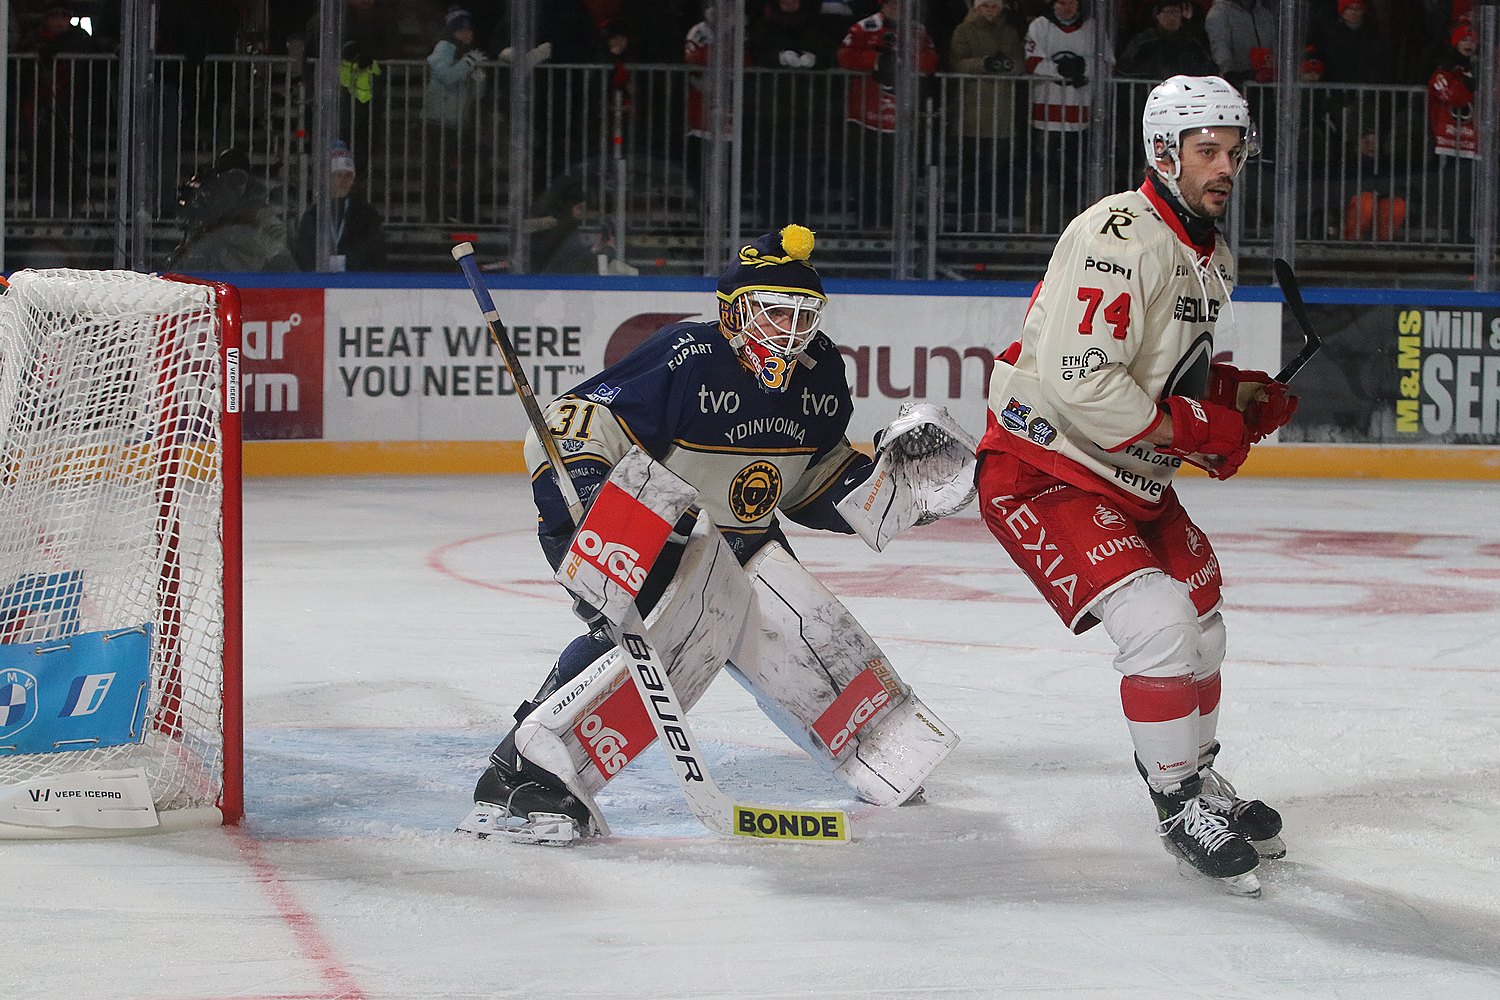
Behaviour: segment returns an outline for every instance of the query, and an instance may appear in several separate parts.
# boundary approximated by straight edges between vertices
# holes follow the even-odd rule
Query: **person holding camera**
[[[949,48],[953,69],[966,77],[957,80],[959,114],[953,125],[960,141],[958,171],[961,229],[996,232],[1020,211],[1012,185],[1011,161],[1015,158],[1015,81],[1024,60],[1023,41],[1013,25],[1003,15],[1003,0],[977,0],[973,8],[952,33]]]

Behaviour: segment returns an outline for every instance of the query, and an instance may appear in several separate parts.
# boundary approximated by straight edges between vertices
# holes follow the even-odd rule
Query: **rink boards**
[[[527,425],[511,379],[461,278],[433,275],[234,275],[244,302],[245,470],[250,475],[497,473],[523,471],[520,444]],[[1304,294],[1326,347],[1297,379],[1303,403],[1295,420],[1276,439],[1255,449],[1243,472],[1252,475],[1411,478],[1500,479],[1500,294],[1344,289],[1306,289]],[[824,328],[843,352],[855,396],[850,439],[864,444],[910,399],[942,404],[976,434],[984,427],[984,402],[992,360],[1018,333],[1033,287],[1021,283],[830,281]],[[710,279],[492,278],[490,286],[536,395],[543,401],[578,384],[668,322],[714,317]],[[1216,354],[1240,367],[1273,371],[1303,343],[1274,287],[1241,288],[1218,322]]]

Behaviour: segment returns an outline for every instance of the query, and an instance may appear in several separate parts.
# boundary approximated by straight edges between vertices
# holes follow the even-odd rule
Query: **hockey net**
[[[228,286],[127,271],[17,271],[0,297],[0,836],[87,836],[237,821],[242,811],[240,654],[238,294]]]

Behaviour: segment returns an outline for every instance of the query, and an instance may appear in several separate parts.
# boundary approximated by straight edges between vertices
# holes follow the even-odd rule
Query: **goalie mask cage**
[[[0,837],[92,836],[237,822],[243,810],[240,663],[240,552],[239,299],[231,286],[130,272],[56,269],[16,272],[0,299],[0,656],[0,808]],[[138,801],[131,822],[96,822],[69,809],[66,823],[38,808],[58,799],[104,799],[95,812],[109,809],[109,780],[133,782]],[[135,659],[125,668],[70,658],[89,643],[114,653],[132,645]]]

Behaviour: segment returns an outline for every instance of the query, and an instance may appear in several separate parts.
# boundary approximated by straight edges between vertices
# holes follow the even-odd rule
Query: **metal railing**
[[[632,66],[622,82],[612,67],[541,64],[532,69],[529,135],[510,128],[512,68],[490,63],[460,123],[445,127],[423,120],[424,61],[387,61],[365,101],[339,88],[337,133],[353,146],[364,192],[401,245],[392,268],[442,267],[444,245],[457,230],[479,234],[492,255],[503,258],[516,239],[507,220],[519,198],[526,239],[601,243],[596,230],[607,225],[617,253],[643,266],[701,273],[713,144],[702,110],[704,70],[687,66]],[[846,104],[856,73],[744,69],[741,86],[738,215],[745,236],[799,220],[820,233],[820,265],[835,272],[881,274],[892,242],[891,184],[898,147],[918,150],[915,236],[922,245],[919,277],[1003,274],[999,261],[1031,268],[1093,190],[1115,190],[1140,184],[1144,169],[1136,115],[1152,82],[1113,79],[1106,102],[1119,112],[1078,132],[1039,131],[1030,121],[1033,79],[1021,76],[943,74],[921,81],[915,142],[897,147],[890,134],[847,122]],[[1472,159],[1437,155],[1432,149],[1425,91],[1418,87],[1295,86],[1302,141],[1294,151],[1277,144],[1275,87],[1253,84],[1246,93],[1267,137],[1267,152],[1244,173],[1230,223],[1240,249],[1270,246],[1278,226],[1288,226],[1301,251],[1366,275],[1359,253],[1423,250],[1458,274],[1472,274],[1475,243],[1494,245],[1497,222],[1474,211],[1485,176]],[[58,254],[85,266],[111,265],[119,257],[116,120],[120,86],[115,56],[10,57],[5,188],[9,267]],[[291,226],[313,201],[313,172],[328,161],[311,150],[312,73],[286,57],[215,56],[197,65],[166,56],[154,62],[153,120],[131,124],[152,134],[152,261],[158,268],[181,231],[177,201],[181,183],[230,145],[245,151],[273,209]],[[1294,156],[1293,198],[1278,198],[1273,166],[1283,156]],[[527,176],[513,176],[511,143],[530,142]],[[1112,176],[1097,179],[1088,172],[1098,142]],[[531,270],[546,270],[549,260],[530,256]]]

